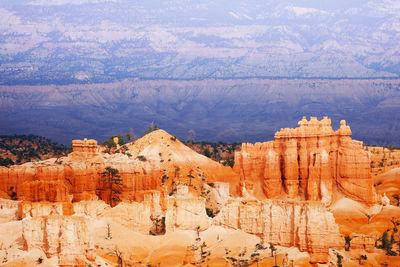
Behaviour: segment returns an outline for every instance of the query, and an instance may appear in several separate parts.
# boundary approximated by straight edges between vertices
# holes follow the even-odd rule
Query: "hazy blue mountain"
[[[364,141],[368,144],[382,144],[400,146],[400,80],[272,80],[252,79],[242,80],[227,80],[178,81],[152,80],[145,81],[135,80],[127,80],[110,84],[34,86],[0,86],[0,134],[13,133],[32,133],[45,136],[67,144],[73,139],[86,137],[104,140],[117,133],[127,133],[131,127],[138,136],[153,123],[184,140],[189,139],[189,130],[194,129],[196,140],[239,142],[244,141],[251,142],[272,140],[275,132],[285,127],[295,127],[302,116],[331,116],[334,129],[338,128],[340,120],[345,119],[351,127],[355,139]]]
[[[139,135],[153,122],[183,139],[187,139],[190,128],[196,131],[196,139],[214,141],[261,141],[272,139],[274,133],[282,127],[294,127],[303,115],[330,116],[336,124],[343,118],[350,122],[355,138],[371,143],[400,145],[400,86],[400,2],[396,0],[363,1],[339,0],[217,1],[172,0],[168,1],[94,0],[1,0],[0,5],[0,86],[0,134],[39,134],[68,144],[71,139],[84,137],[104,139],[118,132],[125,133],[132,127]]]
[[[259,1],[254,0],[230,1],[208,1],[180,0],[165,1],[91,0],[3,0],[0,4],[0,84],[57,84],[109,82],[127,78],[158,79],[181,79],[277,77],[400,77],[400,2],[393,0],[367,1],[311,1],[307,0]]]

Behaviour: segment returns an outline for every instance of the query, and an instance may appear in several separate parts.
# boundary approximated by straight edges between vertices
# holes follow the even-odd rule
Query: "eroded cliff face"
[[[292,129],[285,128],[275,134],[275,140],[269,142],[252,144],[244,143],[241,151],[235,153],[235,163],[234,170],[241,175],[241,179],[258,185],[259,190],[254,193],[260,197],[274,198],[283,197],[283,193],[292,199],[318,200],[327,205],[331,203],[335,191],[339,191],[349,197],[367,204],[375,203],[376,197],[370,172],[370,162],[368,154],[362,147],[362,142],[350,139],[351,132],[350,127],[346,125],[345,121],[341,121],[340,128],[336,131],[332,130],[330,118],[324,117],[320,122],[313,116],[309,121],[303,116],[298,128]]]
[[[47,257],[59,256],[59,266],[86,266],[85,260],[93,261],[96,257],[94,245],[88,234],[86,219],[82,217],[68,216],[53,216],[44,216],[28,218],[23,220],[23,236],[24,245],[26,250],[31,250],[35,248],[41,249],[45,252]]]
[[[109,199],[110,189],[102,174],[108,166],[118,170],[123,183],[121,197],[122,201],[143,201],[143,192],[150,190],[164,191],[164,185],[170,192],[176,189],[177,184],[184,183],[200,189],[202,182],[225,181],[232,183],[232,194],[237,194],[238,175],[229,168],[193,151],[178,140],[162,130],[157,130],[132,143],[126,145],[127,153],[105,154],[95,140],[72,140],[73,152],[66,157],[36,162],[32,162],[8,168],[0,167],[0,192],[10,195],[13,189],[18,199],[34,202],[41,201],[59,202],[89,200],[100,198],[106,201]]]
[[[301,251],[305,251],[310,252],[311,262],[327,262],[329,252],[329,248],[343,248],[344,244],[343,238],[339,233],[339,229],[332,214],[325,209],[320,203],[293,201],[267,200],[260,201],[256,200],[230,200],[224,206],[220,212],[215,218],[213,223],[228,228],[241,229],[246,232],[260,236],[264,240],[275,245],[279,245],[287,247],[297,246]]]
[[[109,188],[102,175],[106,167],[111,166],[119,170],[119,174],[123,180],[122,199],[128,201],[134,201],[136,196],[136,192],[144,190],[160,189],[162,175],[161,170],[153,169],[151,164],[137,160],[121,154],[110,155],[106,154],[91,154],[84,152],[73,152],[69,156],[58,159],[54,159],[38,162],[34,162],[8,168],[0,168],[0,191],[9,192],[12,186],[17,194],[18,199],[29,201],[47,201],[54,202],[90,200],[99,197],[105,200],[109,199]]]
[[[59,262],[68,262],[77,267],[86,258],[92,257],[93,247],[91,239],[87,235],[86,220],[106,218],[135,231],[147,235],[151,232],[155,233],[155,221],[164,219],[165,223],[159,231],[167,234],[181,230],[204,231],[213,226],[219,226],[229,229],[237,229],[259,237],[265,242],[285,247],[297,247],[301,251],[309,252],[311,263],[328,262],[329,248],[344,249],[344,240],[342,236],[332,214],[318,202],[269,200],[240,199],[228,197],[221,206],[218,214],[213,218],[207,216],[205,208],[205,199],[192,195],[182,186],[179,194],[173,197],[153,192],[146,194],[143,203],[121,203],[112,209],[102,201],[86,201],[69,204],[74,216],[70,216],[72,212],[65,208],[63,203],[28,203],[23,201],[20,205],[27,211],[23,223],[23,237],[25,244],[25,249],[42,248],[48,257],[59,256]]]
[[[342,122],[339,131],[333,131],[327,118],[320,121],[313,118],[309,121],[303,119],[297,129],[284,129],[277,133],[274,141],[252,145],[244,143],[241,151],[236,154],[235,172],[192,151],[163,131],[157,131],[127,146],[130,155],[118,153],[110,155],[101,151],[94,140],[79,140],[73,142],[74,152],[67,157],[25,164],[9,168],[0,168],[0,190],[8,193],[12,186],[21,202],[11,210],[14,215],[18,214],[23,221],[23,238],[26,250],[41,248],[48,257],[57,256],[60,265],[80,266],[86,260],[93,260],[93,243],[87,233],[87,220],[104,220],[145,235],[162,235],[183,230],[202,231],[215,227],[241,230],[251,235],[256,235],[265,242],[286,247],[297,247],[301,251],[309,252],[311,263],[327,262],[330,248],[344,249],[344,240],[332,214],[326,207],[339,192],[365,203],[374,203],[375,194],[369,172],[369,161],[367,152],[363,151],[361,142],[351,140],[349,127]],[[106,204],[110,191],[101,174],[108,166],[117,169],[123,181],[121,203],[112,208]],[[370,240],[362,237],[353,246],[370,248]]]

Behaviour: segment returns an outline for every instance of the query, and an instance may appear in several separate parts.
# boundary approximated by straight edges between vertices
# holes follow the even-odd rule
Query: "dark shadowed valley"
[[[295,127],[302,116],[330,116],[336,129],[339,121],[344,118],[351,124],[354,138],[369,144],[380,144],[400,146],[400,79],[344,79],[340,80],[326,79],[315,80],[299,79],[266,80],[260,79],[228,80],[177,81],[165,80],[124,80],[116,83],[82,85],[4,86],[0,87],[0,134],[34,134],[41,135],[66,144],[74,138],[88,137],[103,140],[116,133],[127,133],[131,127],[136,135],[140,135],[152,123],[156,123],[162,128],[184,140],[189,139],[189,130],[194,130],[194,139],[199,140],[232,142],[239,141],[263,141],[273,139],[273,134],[282,127]]]

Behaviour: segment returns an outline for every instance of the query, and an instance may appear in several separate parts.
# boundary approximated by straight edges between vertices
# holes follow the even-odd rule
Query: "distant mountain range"
[[[322,79],[318,80],[286,79],[273,80],[255,79],[215,80],[211,79],[198,81],[136,80],[124,80],[120,82],[99,84],[28,86],[0,86],[0,134],[26,134],[31,133],[44,136],[68,145],[72,139],[93,138],[104,140],[117,133],[126,134],[131,128],[138,137],[153,123],[184,140],[188,140],[190,129],[195,140],[206,141],[251,142],[272,140],[275,132],[284,127],[297,127],[297,122],[304,116],[328,116],[332,118],[333,128],[338,129],[340,120],[345,119],[351,127],[354,139],[361,140],[369,144],[380,144],[400,146],[400,79],[394,80],[379,79],[371,80],[336,80]]]
[[[263,141],[272,139],[274,133],[282,127],[294,127],[303,115],[331,116],[336,127],[340,119],[347,119],[356,138],[372,144],[400,145],[400,45],[400,2],[396,0],[365,1],[361,0],[269,0],[214,1],[174,0],[165,1],[97,0],[1,0],[0,6],[0,134],[37,134],[67,144],[73,139],[87,137],[103,140],[117,133],[125,133],[132,127],[138,136],[153,122],[183,140],[188,139],[190,129],[195,131],[195,140],[214,141]]]
[[[261,1],[253,0],[229,1],[225,0],[217,1],[172,0],[168,1],[88,0],[2,0],[0,4],[0,83],[4,85],[23,84],[62,84],[112,82],[128,78],[153,79],[223,79],[260,77],[267,78],[298,77],[357,78],[386,77],[400,77],[400,3],[394,0],[365,1],[361,0],[341,0],[335,1],[306,0]]]

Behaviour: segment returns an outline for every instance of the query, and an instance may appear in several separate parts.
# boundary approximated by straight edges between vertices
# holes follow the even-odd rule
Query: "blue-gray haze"
[[[61,0],[1,0],[0,5],[0,86],[0,133],[37,133],[65,142],[77,136],[90,135],[100,139],[111,133],[127,131],[132,128],[141,133],[153,120],[185,140],[188,129],[194,129],[198,139],[237,141],[270,139],[279,127],[294,127],[302,115],[329,115],[337,121],[342,118],[350,121],[355,136],[371,143],[400,144],[399,106],[400,102],[398,80],[400,73],[400,2],[395,0],[363,1],[292,0],[274,1],[195,1]],[[90,87],[86,102],[79,99],[83,89],[60,91],[57,86],[80,84],[101,84],[115,84],[109,88],[112,98],[99,86]],[[135,81],[173,81],[179,83],[175,87],[170,84],[164,86],[135,83]],[[253,78],[283,81],[254,86]],[[125,79],[131,87],[122,89],[117,84]],[[139,97],[143,91],[157,92],[143,99]],[[304,79],[301,86],[289,82],[300,78]],[[294,101],[286,100],[293,94],[300,96]],[[222,95],[214,90],[219,90],[232,95]],[[329,87],[333,78],[338,82]],[[213,85],[212,80],[219,81],[218,85]],[[209,81],[199,85],[197,81]],[[43,91],[45,85],[52,87]],[[370,79],[366,84],[362,79]],[[40,95],[41,102],[35,100]]]

